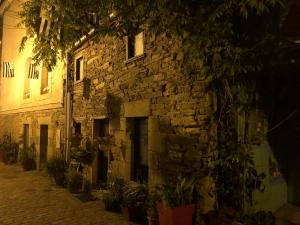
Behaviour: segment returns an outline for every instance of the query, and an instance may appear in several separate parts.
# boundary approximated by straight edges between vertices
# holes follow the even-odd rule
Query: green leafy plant
[[[18,143],[13,141],[11,135],[5,133],[0,141],[0,145],[1,155],[2,161],[3,161],[8,164],[12,164],[17,162],[18,157],[19,145]]]
[[[68,188],[70,191],[71,192],[77,192],[82,188],[83,178],[82,174],[81,173],[76,171],[77,170],[69,170],[66,175],[66,179],[68,187]]]
[[[90,166],[93,162],[95,155],[95,149],[91,142],[89,138],[85,137],[83,137],[80,135],[76,135],[72,137],[71,142],[71,159],[72,159],[87,166]]]
[[[133,181],[129,181],[123,188],[123,192],[122,197],[123,195],[122,201],[122,205],[127,207],[132,208],[140,206],[145,207],[146,205],[147,196],[148,190],[146,185],[145,184],[141,184]]]
[[[194,198],[196,181],[195,179],[188,179],[184,177],[184,178],[179,176],[173,181],[167,182],[156,187],[157,194],[164,204],[165,206],[173,208],[179,206],[184,205],[191,204],[194,202]]]
[[[104,193],[103,194],[103,200],[105,208],[107,211],[120,212],[121,212],[121,210],[120,206],[121,202],[118,196],[114,194],[111,190],[109,190]]]
[[[275,225],[275,216],[271,213],[273,212],[259,211],[255,213],[252,213],[254,214],[244,216],[241,220],[246,225]]]
[[[20,161],[24,170],[25,171],[32,170],[36,168],[36,152],[35,143],[32,143],[29,147],[25,147],[25,148],[19,150],[19,159],[18,157],[19,163]]]
[[[67,172],[68,168],[66,161],[62,158],[60,157],[54,156],[48,160],[45,164],[45,169],[47,174],[51,177],[53,177],[57,185],[63,185],[65,180],[65,173]]]
[[[109,191],[110,191],[116,200],[120,203],[122,202],[123,195],[123,189],[125,185],[125,183],[124,179],[115,177],[109,177],[108,184],[107,186]]]
[[[253,204],[253,192],[258,191],[263,192],[264,190],[263,181],[265,177],[265,173],[258,173],[254,165],[253,157],[253,153],[249,149],[245,148],[240,148],[235,151],[231,151],[221,152],[220,157],[215,166],[213,175],[216,181],[216,188],[219,205],[220,208],[232,208],[239,212],[243,214],[245,205],[247,202],[251,207]]]
[[[121,212],[121,211],[120,204],[121,206],[123,196],[122,196],[124,185],[125,187],[125,182],[123,179],[115,177],[110,176],[108,180],[107,187],[108,190],[103,194],[103,199],[106,210],[111,211],[117,212]]]
[[[157,222],[158,220],[158,213],[156,208],[156,204],[160,199],[158,194],[157,191],[153,190],[152,190],[148,192],[147,201],[147,216],[152,220]]]

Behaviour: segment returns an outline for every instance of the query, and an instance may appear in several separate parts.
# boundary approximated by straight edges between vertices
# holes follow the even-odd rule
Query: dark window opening
[[[134,35],[129,35],[128,37],[128,41],[127,45],[128,43],[127,49],[128,47],[128,59],[133,58],[135,55],[135,39]]]
[[[45,19],[44,25],[43,28],[42,32],[44,35],[47,29],[48,24],[48,20]]]
[[[76,135],[82,134],[81,133],[81,123],[79,123],[75,122],[74,125],[75,136]]]
[[[108,135],[109,135],[109,119],[95,119],[94,122],[94,137],[104,137]]]
[[[78,81],[82,79],[83,67],[83,57],[79,57],[81,58],[76,59],[76,72],[75,81]]]

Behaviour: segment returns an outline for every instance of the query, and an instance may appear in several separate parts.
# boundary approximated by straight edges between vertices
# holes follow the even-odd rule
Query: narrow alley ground
[[[0,163],[0,225],[132,225],[121,215],[104,211],[102,201],[98,200],[83,203],[73,195],[68,192],[68,190],[54,185],[45,174],[36,171],[24,172],[21,167],[15,165],[9,166]]]

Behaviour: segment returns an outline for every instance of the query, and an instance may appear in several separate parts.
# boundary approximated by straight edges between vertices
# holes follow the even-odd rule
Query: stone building
[[[48,70],[47,66],[43,63],[36,65],[32,59],[32,54],[33,44],[31,40],[28,41],[23,51],[19,52],[19,48],[22,38],[26,33],[25,27],[18,27],[20,20],[18,13],[21,9],[21,2],[16,0],[8,0],[6,1],[1,1],[0,9],[1,19],[1,68],[2,70],[0,80],[0,139],[5,134],[11,135],[12,139],[17,142],[23,143],[24,147],[34,143],[36,147],[37,163],[38,167],[46,161],[56,151],[60,152],[63,135],[64,114],[63,101],[63,87],[64,65],[61,61],[52,71]],[[40,32],[50,32],[44,17],[41,21]]]
[[[213,156],[214,140],[208,140],[215,135],[208,135],[214,131],[212,116],[214,106],[211,94],[205,90],[207,86],[206,81],[196,77],[190,77],[183,71],[183,54],[179,53],[180,43],[163,35],[155,36],[146,30],[131,37],[120,38],[108,36],[97,37],[92,35],[77,46],[73,53],[72,64],[69,69],[72,70],[74,84],[72,102],[73,131],[94,140],[100,137],[110,137],[112,143],[110,148],[104,148],[100,145],[91,173],[93,183],[106,180],[108,172],[127,180],[148,181],[150,185],[160,182],[171,175],[190,175],[200,179],[208,176],[208,168]]]

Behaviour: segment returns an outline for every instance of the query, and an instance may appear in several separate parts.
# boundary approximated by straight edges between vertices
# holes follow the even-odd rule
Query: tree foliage
[[[260,69],[263,64],[264,54],[279,43],[275,41],[279,28],[279,8],[282,4],[281,0],[155,0],[52,0],[30,0],[24,3],[21,15],[23,25],[27,28],[27,36],[23,38],[22,48],[28,38],[34,38],[34,58],[37,62],[46,61],[51,66],[55,66],[57,58],[73,47],[78,40],[92,29],[97,33],[122,36],[146,28],[156,34],[164,33],[181,40],[189,73],[198,73],[213,80],[225,76],[231,77]],[[40,11],[41,7],[51,23],[51,31],[48,35],[42,34],[37,35],[40,21]],[[91,20],[92,15],[97,18],[97,22]]]

